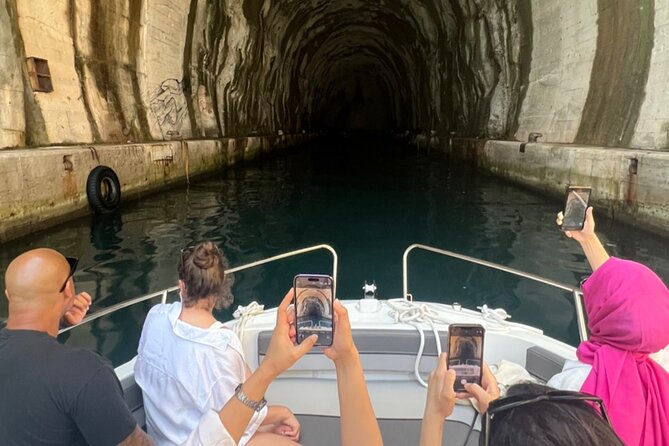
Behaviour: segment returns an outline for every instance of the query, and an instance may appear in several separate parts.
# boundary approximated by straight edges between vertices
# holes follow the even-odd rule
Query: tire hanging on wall
[[[96,214],[109,215],[119,210],[121,202],[121,189],[119,180],[114,170],[109,167],[100,165],[94,168],[89,174],[86,185],[87,198],[92,209]]]

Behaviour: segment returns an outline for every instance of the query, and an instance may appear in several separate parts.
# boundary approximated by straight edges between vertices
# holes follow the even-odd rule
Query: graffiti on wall
[[[157,86],[150,94],[150,108],[157,121],[159,127],[164,138],[169,138],[179,136],[182,122],[187,112],[186,100],[183,89],[182,82],[177,79],[166,79]]]

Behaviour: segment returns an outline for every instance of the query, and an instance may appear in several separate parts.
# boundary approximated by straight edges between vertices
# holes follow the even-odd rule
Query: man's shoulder
[[[78,347],[73,347],[62,345],[62,349],[61,356],[70,363],[77,364],[77,366],[88,367],[96,370],[102,367],[112,368],[111,362],[98,353],[89,349]]]

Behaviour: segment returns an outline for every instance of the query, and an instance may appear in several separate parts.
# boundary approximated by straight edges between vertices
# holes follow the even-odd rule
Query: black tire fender
[[[89,174],[86,185],[86,191],[89,204],[96,214],[111,214],[119,210],[121,202],[121,188],[119,180],[114,170],[106,166],[101,165],[94,168]]]

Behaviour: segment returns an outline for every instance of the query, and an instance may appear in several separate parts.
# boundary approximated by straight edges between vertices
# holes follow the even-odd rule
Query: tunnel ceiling
[[[218,132],[224,135],[283,130],[287,132],[316,129],[369,129],[376,130],[457,132],[470,135],[502,136],[514,132],[517,98],[522,92],[524,69],[518,64],[520,43],[528,31],[515,2],[503,0],[433,0],[420,2],[413,0],[229,0],[224,2],[192,0],[184,54],[184,80],[196,100],[195,85],[211,101]],[[207,125],[192,105],[189,112],[193,128]]]

